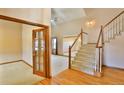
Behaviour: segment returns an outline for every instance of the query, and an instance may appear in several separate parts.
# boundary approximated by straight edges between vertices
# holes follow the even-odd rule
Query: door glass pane
[[[44,45],[43,32],[36,32],[36,36],[34,44],[36,56],[35,58],[36,68],[35,66],[36,70],[36,71],[43,72],[43,66],[44,62],[43,64],[44,60]]]

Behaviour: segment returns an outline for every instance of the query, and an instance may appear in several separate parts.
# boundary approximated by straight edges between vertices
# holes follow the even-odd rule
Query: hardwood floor
[[[41,81],[35,84],[41,85],[39,84],[44,85],[97,85],[95,84],[100,85],[120,85],[124,84],[124,70],[117,69],[105,67],[103,68],[104,76],[100,78],[92,76],[89,75],[78,71],[68,69],[64,71],[50,79],[46,79]]]

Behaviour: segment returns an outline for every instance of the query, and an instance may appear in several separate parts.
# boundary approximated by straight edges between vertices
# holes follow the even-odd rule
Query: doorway
[[[58,51],[57,46],[57,37],[52,37],[52,54],[57,55],[58,53],[58,52],[57,49]]]
[[[29,21],[16,18],[3,15],[0,15],[0,19],[13,22],[27,25],[32,26],[38,28],[38,29],[31,30],[32,32],[32,37],[34,37],[30,39],[33,40],[32,45],[27,45],[33,47],[31,48],[33,51],[31,54],[32,57],[33,55],[33,69],[32,73],[34,74],[48,78],[50,77],[50,46],[49,42],[50,42],[49,38],[50,40],[49,35],[49,27],[45,25],[33,22],[31,22]],[[21,59],[21,61],[24,61],[24,62],[32,67],[32,63],[31,66],[29,63]],[[36,62],[38,63],[36,66]],[[40,57],[41,55],[41,59]]]

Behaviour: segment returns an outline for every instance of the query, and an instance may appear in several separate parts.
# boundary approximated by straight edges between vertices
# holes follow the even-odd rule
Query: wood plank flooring
[[[103,68],[104,76],[99,78],[97,77],[91,76],[87,74],[77,71],[68,69],[64,71],[50,79],[46,79],[36,83],[38,85],[114,85],[112,84],[117,85],[123,85],[124,83],[124,70],[117,69],[105,67]]]

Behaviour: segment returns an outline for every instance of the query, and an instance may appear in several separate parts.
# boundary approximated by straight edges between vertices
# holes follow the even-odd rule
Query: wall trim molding
[[[23,60],[16,60],[14,61],[6,62],[0,63],[0,65],[10,64],[13,63],[22,62],[31,67],[32,68],[34,67],[25,61]]]
[[[22,60],[21,61],[32,68],[34,67],[25,61],[23,60]]]
[[[114,69],[123,70],[124,72],[124,68],[115,67],[104,65],[102,66],[105,67],[106,67]]]
[[[21,61],[23,60],[16,60],[14,61],[6,62],[0,63],[0,65],[2,65],[14,63]]]

